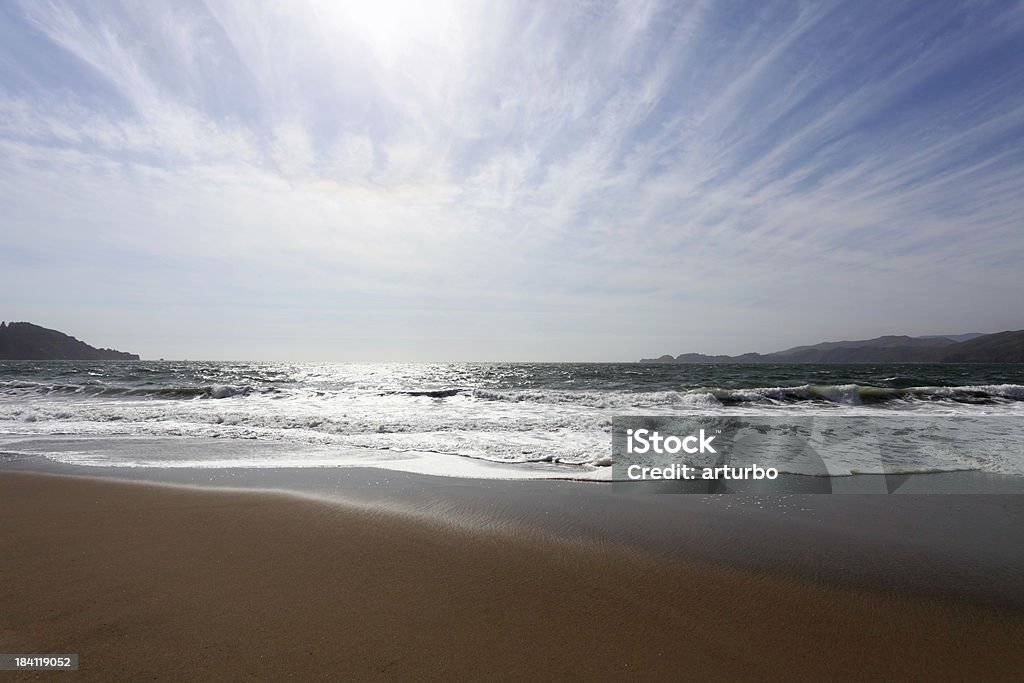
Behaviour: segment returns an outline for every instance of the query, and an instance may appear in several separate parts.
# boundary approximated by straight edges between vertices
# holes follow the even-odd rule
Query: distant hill
[[[800,346],[769,354],[749,353],[738,356],[710,355],[691,353],[674,356],[666,355],[653,359],[644,359],[640,362],[711,364],[734,363],[777,364],[908,363],[1024,363],[1024,330],[985,335],[969,334],[962,335],[918,337],[900,336],[885,336],[867,340],[827,342],[812,345]]]
[[[1024,362],[1024,331],[1008,331],[974,338],[947,348],[943,356],[943,362],[1002,362],[1017,363]],[[973,360],[977,358],[984,360]]]
[[[977,337],[986,336],[982,333],[974,332],[970,333],[947,335],[938,335],[922,336],[917,338],[924,339],[930,339],[943,338],[952,340],[958,342],[968,341]]]
[[[139,355],[103,348],[96,348],[61,332],[25,322],[14,322],[9,324],[0,322],[0,360],[139,360]]]

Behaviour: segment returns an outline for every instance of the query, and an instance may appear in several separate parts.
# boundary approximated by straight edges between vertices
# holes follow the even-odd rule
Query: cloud
[[[1024,119],[1024,16],[1019,5],[945,5],[916,9],[879,4],[559,3],[309,2],[245,4],[225,2],[118,4],[23,3],[7,16],[25,38],[0,49],[0,201],[4,202],[3,240],[16,253],[49,254],[0,275],[6,290],[26,275],[64,284],[33,303],[33,310],[59,309],[61,290],[71,285],[111,305],[150,300],[203,321],[264,316],[317,331],[325,340],[342,331],[333,320],[363,320],[365,345],[319,346],[322,357],[373,357],[376,340],[407,330],[406,357],[450,357],[452,330],[496,330],[478,349],[553,358],[637,356],[688,349],[737,352],[843,335],[1011,327],[1024,242],[1020,229]],[[152,272],[186,274],[171,288]]]

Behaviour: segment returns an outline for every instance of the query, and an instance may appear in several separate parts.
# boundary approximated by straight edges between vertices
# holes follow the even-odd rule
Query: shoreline
[[[390,473],[478,481],[539,481],[613,485],[617,490],[665,493],[770,495],[813,494],[859,495],[864,494],[935,494],[939,495],[1024,494],[1024,476],[973,469],[871,472],[839,474],[780,472],[775,480],[725,479],[712,481],[650,478],[641,480],[627,476],[615,476],[614,465],[585,469],[580,466],[542,462],[506,464],[482,458],[430,452],[350,449],[348,463],[318,462],[316,457],[335,450],[319,446],[301,446],[271,441],[226,439],[207,437],[100,436],[92,435],[25,435],[0,432],[0,469],[7,468],[76,473],[145,471],[153,473],[155,480],[176,476],[174,470],[205,472],[254,470],[298,470],[371,469]],[[62,453],[102,454],[101,459],[124,460],[129,464],[92,463],[66,464],[48,456]],[[160,466],[146,463],[163,462],[169,452],[193,461],[212,458],[215,464]],[[283,463],[252,467],[246,462],[255,453],[274,461],[284,455]],[[440,465],[426,460],[440,457],[446,461]],[[245,461],[239,458],[239,451],[246,453]]]
[[[1024,613],[1024,495],[765,495],[743,494],[711,495],[652,494],[653,487],[556,480],[505,480],[440,477],[372,468],[238,468],[216,469],[164,468],[110,468],[61,465],[42,457],[0,463],[0,472],[38,472],[101,480],[128,481],[240,492],[286,494],[377,514],[396,514],[414,521],[477,532],[619,548],[672,561],[694,562],[843,587],[917,596],[940,594],[955,600]],[[970,480],[972,473],[953,473],[953,478]]]
[[[6,609],[0,617],[0,649],[10,652],[77,652],[86,677],[344,677],[571,677],[676,676],[828,679],[843,671],[847,676],[1007,680],[1024,668],[1024,616],[933,596],[893,595],[659,557],[616,545],[575,543],[445,527],[409,518],[269,492],[208,490],[3,470],[0,474],[0,515],[5,519],[2,594]]]

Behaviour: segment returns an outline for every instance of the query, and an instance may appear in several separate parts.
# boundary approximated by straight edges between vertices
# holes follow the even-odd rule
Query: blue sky
[[[0,2],[0,317],[59,328],[92,343],[167,358],[338,360],[629,360],[663,353],[767,351],[830,339],[1024,328],[1024,4],[1019,2],[703,2],[543,3],[290,0],[286,2]]]

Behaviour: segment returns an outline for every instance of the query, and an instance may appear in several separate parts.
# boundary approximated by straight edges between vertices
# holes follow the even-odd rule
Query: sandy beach
[[[1024,229],[1024,1],[877,2],[604,0],[415,2],[410,0],[180,1],[0,0],[0,609],[0,681],[196,682],[533,681],[1024,683]]]
[[[1024,614],[965,602],[840,587],[693,562],[671,561],[618,546],[567,542],[492,529],[476,532],[390,513],[374,512],[277,493],[208,490],[19,472],[1,472],[0,513],[2,520],[0,652],[63,652],[80,654],[79,680],[375,679],[472,678],[524,679],[735,678],[822,680],[845,678],[1014,680],[1024,668]],[[14,677],[49,679],[53,673],[19,673]]]

